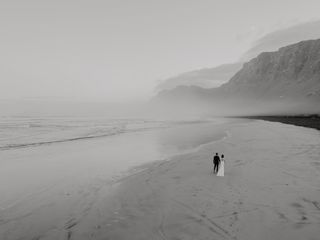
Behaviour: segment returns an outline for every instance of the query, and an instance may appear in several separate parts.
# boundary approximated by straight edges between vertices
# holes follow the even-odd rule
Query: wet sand
[[[98,203],[95,211],[70,231],[71,239],[131,239],[241,239],[245,240],[268,239],[318,239],[320,232],[320,133],[314,130],[276,123],[256,121],[248,123],[243,123],[231,127],[227,138],[204,146],[196,152],[175,156],[171,160],[155,163],[139,174],[124,179],[115,189],[112,195]],[[211,155],[216,151],[223,152],[226,156],[225,177],[219,177],[212,174]]]

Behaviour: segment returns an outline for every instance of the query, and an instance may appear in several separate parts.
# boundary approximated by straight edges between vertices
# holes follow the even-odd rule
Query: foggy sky
[[[250,47],[252,42],[269,32],[301,22],[319,19],[320,0],[295,1],[291,0],[271,0],[267,1],[253,0],[196,0],[192,1],[180,0],[137,0],[133,1],[111,0],[75,0],[71,1],[63,0],[1,0],[0,15],[0,99],[35,98],[42,97],[46,98],[118,101],[142,99],[150,96],[157,81],[187,71],[237,61]]]

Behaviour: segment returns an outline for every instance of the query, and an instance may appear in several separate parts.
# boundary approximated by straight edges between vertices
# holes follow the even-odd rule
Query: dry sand
[[[70,234],[72,239],[128,239],[132,240],[157,239],[239,239],[247,240],[268,239],[320,239],[320,134],[316,130],[270,122],[256,121],[248,123],[236,125],[229,130],[229,136],[221,141],[206,145],[196,152],[173,157],[170,161],[158,162],[136,175],[126,178],[115,189],[111,197],[103,199],[96,206],[95,210],[73,228]],[[214,151],[223,152],[226,156],[225,177],[218,177],[212,174],[212,167],[211,156]]]
[[[48,203],[40,201],[29,203],[35,205],[43,203],[32,212],[25,211],[30,207],[25,205],[19,209],[2,211],[0,217],[0,227],[2,239],[72,239],[77,240],[88,239],[131,240],[170,239],[174,240],[183,239],[237,239],[242,240],[273,239],[320,239],[320,134],[317,130],[276,123],[257,121],[229,125],[228,136],[219,141],[207,144],[192,152],[177,155],[168,160],[145,164],[132,170],[134,174],[109,182],[93,185],[86,192],[62,192]],[[212,174],[212,154],[217,151],[226,155],[225,176],[219,177]],[[70,198],[69,205],[59,208],[59,204],[63,198]],[[51,215],[51,222],[42,221],[39,226],[39,220]],[[28,237],[23,237],[24,232],[29,233]],[[37,232],[42,226],[42,232]]]

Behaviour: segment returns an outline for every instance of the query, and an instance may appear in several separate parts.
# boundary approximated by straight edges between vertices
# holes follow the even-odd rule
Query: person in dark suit
[[[219,168],[220,160],[220,158],[217,152],[216,154],[213,158],[214,170],[213,169],[214,173],[217,173]]]

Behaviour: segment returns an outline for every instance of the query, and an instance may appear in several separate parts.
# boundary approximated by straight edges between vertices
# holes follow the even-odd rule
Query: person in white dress
[[[225,163],[224,159],[224,155],[222,153],[221,158],[219,169],[217,175],[218,176],[224,176],[224,163]]]

